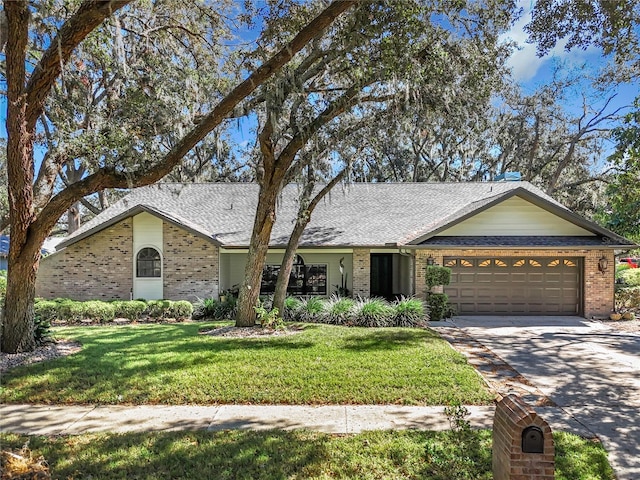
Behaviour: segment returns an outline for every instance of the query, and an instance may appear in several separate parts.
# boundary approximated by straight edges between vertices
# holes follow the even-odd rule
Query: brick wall
[[[493,444],[492,451],[494,480],[554,480],[554,459],[555,453],[552,432],[547,422],[537,415],[534,410],[516,395],[507,395],[498,402],[494,416],[493,431]],[[522,447],[522,434],[525,429],[531,426],[537,427],[542,431],[543,439],[543,453],[524,453]]]
[[[219,281],[219,261],[218,248],[206,240],[169,223],[163,222],[163,260],[164,298],[174,300],[184,300],[195,301],[199,298],[217,298]]]
[[[100,299],[104,300],[117,299],[129,300],[132,285],[133,243],[132,222],[129,218],[89,237],[79,241],[52,255],[41,260],[36,283],[36,295],[45,298],[65,297],[80,300]]]
[[[353,295],[356,296],[369,297],[370,293],[370,251],[367,249],[353,249],[353,277],[352,281],[353,285]]]
[[[582,258],[584,266],[583,281],[584,316],[588,318],[596,316],[608,316],[614,305],[614,252],[608,249],[584,250],[536,250],[532,249],[506,250],[461,250],[450,249],[446,250],[416,250],[416,295],[424,296],[426,289],[424,271],[429,255],[433,256],[437,264],[442,265],[444,257],[452,256],[469,257],[553,257],[558,256]],[[608,271],[603,275],[598,269],[598,260],[604,256],[608,259]]]

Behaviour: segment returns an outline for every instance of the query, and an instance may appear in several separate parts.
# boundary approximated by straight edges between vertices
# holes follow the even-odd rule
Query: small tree
[[[426,299],[430,309],[430,320],[437,321],[450,316],[450,309],[448,303],[448,295],[444,293],[438,293],[431,291],[437,286],[444,286],[450,284],[451,274],[451,269],[449,268],[436,265],[427,265],[425,269],[425,283],[427,286]]]

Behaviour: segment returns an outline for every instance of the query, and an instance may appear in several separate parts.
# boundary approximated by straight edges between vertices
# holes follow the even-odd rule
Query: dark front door
[[[380,297],[388,299],[393,299],[392,282],[392,254],[371,254],[370,271],[370,295],[373,297]]]

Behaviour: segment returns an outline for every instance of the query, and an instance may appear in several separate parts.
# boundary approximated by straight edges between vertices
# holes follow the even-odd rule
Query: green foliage
[[[115,318],[125,318],[134,321],[139,319],[146,310],[147,306],[146,302],[138,300],[127,301],[118,300],[110,302],[113,305]]]
[[[326,313],[327,313],[326,318],[327,323],[331,324],[342,325],[349,324],[355,315],[356,302],[350,298],[342,298],[338,296],[333,296],[327,300]]]
[[[81,478],[91,478],[103,480],[119,480],[125,478],[185,478],[198,479],[211,478],[214,471],[218,480],[239,478],[238,472],[242,472],[242,478],[260,480],[304,478],[308,480],[399,479],[443,479],[488,480],[492,478],[491,457],[491,431],[474,429],[468,442],[481,448],[475,452],[463,452],[463,445],[451,444],[451,432],[406,430],[371,431],[349,435],[339,435],[303,430],[279,430],[259,431],[238,429],[219,431],[186,431],[134,432],[123,434],[94,433],[90,434],[50,436],[31,436],[9,433],[0,433],[0,442],[4,449],[15,451],[28,444],[34,458],[43,457],[47,462],[53,478]],[[556,480],[613,480],[615,476],[607,460],[607,453],[600,443],[565,432],[554,432]],[[443,464],[432,465],[425,458],[424,452],[436,451],[439,458],[452,455],[452,449],[464,456],[477,455],[476,459],[466,470],[456,471],[461,462],[456,460],[447,467]],[[115,452],[119,455],[119,462],[113,461]]]
[[[51,300],[37,300],[34,305],[34,312],[36,317],[38,317],[43,321],[50,321],[58,318],[59,316],[58,310],[59,304],[58,302]]]
[[[230,295],[225,295],[225,301],[217,300],[213,298],[200,299],[193,307],[192,318],[195,320],[208,319],[228,319],[234,316],[236,307],[237,299]]]
[[[428,478],[436,480],[465,480],[481,478],[490,478],[480,473],[492,471],[492,458],[491,453],[487,451],[486,445],[482,442],[465,417],[469,415],[469,411],[460,404],[444,408],[452,429],[443,433],[444,439],[440,442],[431,442],[427,444],[425,451],[429,474]]]
[[[427,296],[427,302],[429,306],[429,316],[430,320],[434,321],[438,321],[449,317],[451,313],[450,308],[448,304],[448,296],[443,293],[429,293]]]
[[[285,298],[284,305],[283,318],[288,321],[297,321],[302,303],[298,298],[289,296]]]
[[[111,321],[115,318],[115,308],[113,304],[100,301],[89,301],[85,302],[74,302],[78,306],[77,310],[79,311],[81,316],[87,319],[95,320],[104,323]]]
[[[168,308],[168,317],[181,320],[185,319],[190,318],[193,312],[193,305],[189,302],[185,300],[180,300],[171,302]]]
[[[147,312],[150,317],[155,318],[166,318],[170,315],[168,315],[171,303],[171,301],[167,300],[152,300],[147,302]]]
[[[360,299],[356,304],[354,310],[353,321],[356,326],[371,327],[385,327],[392,326],[395,312],[394,308],[385,300],[380,298],[370,298],[368,299]]]
[[[621,274],[621,276],[624,280],[625,285],[632,287],[640,286],[640,268],[627,269],[629,270],[624,270]]]
[[[629,310],[635,310],[640,309],[640,287],[624,287],[616,286],[615,293],[615,308],[617,312]]]
[[[221,337],[197,334],[205,326],[198,323],[174,323],[170,324],[145,324],[122,326],[68,327],[54,330],[56,337],[76,341],[84,345],[81,354],[55,359],[55,373],[49,361],[10,370],[2,375],[0,391],[4,403],[87,404],[270,404],[376,404],[445,405],[457,401],[463,404],[491,404],[493,395],[465,359],[434,332],[427,329],[390,328],[386,329],[350,328],[319,324],[301,325],[295,335],[254,338]]]
[[[630,265],[627,263],[620,263],[615,265],[615,278],[617,279],[622,277],[622,273],[627,270],[630,269]]]
[[[304,322],[323,323],[325,316],[326,306],[323,300],[318,297],[309,297],[301,300],[301,304],[298,310],[298,316],[299,320]]]
[[[139,300],[129,301],[118,300],[107,302],[96,300],[82,302],[58,298],[53,300],[46,300],[38,299],[34,305],[35,313],[43,320],[51,321],[60,320],[73,323],[86,319],[102,323],[109,322],[116,318],[126,318],[130,320],[139,320],[145,312],[153,319],[162,319],[166,318],[181,319],[191,318],[193,310],[193,305],[187,301],[156,300],[147,302]]]
[[[194,310],[192,316],[193,320],[199,320],[207,318],[216,319],[216,311],[218,304],[217,300],[213,298],[206,298],[204,299],[199,299],[194,305]]]
[[[417,298],[407,298],[403,297],[396,301],[393,307],[395,311],[394,322],[395,326],[402,327],[413,327],[425,324],[428,318],[424,302]]]
[[[427,265],[425,268],[425,283],[429,291],[436,286],[449,285],[451,277],[451,269],[447,267],[444,267],[436,265]]]
[[[6,293],[7,278],[6,277],[6,270],[2,270],[1,272],[0,270],[0,300],[3,300]]]
[[[279,330],[284,329],[284,321],[280,315],[278,308],[272,308],[268,310],[264,306],[263,302],[259,302],[254,308],[257,315],[259,322],[263,328]]]
[[[46,343],[51,340],[51,323],[49,319],[43,319],[40,315],[36,314],[34,316],[34,337],[36,345],[42,345]]]

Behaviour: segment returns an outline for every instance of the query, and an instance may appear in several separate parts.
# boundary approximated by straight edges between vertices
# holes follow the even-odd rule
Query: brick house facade
[[[325,272],[326,296],[344,281],[353,296],[367,296],[425,295],[425,267],[429,260],[441,265],[448,258],[478,259],[478,268],[488,262],[543,258],[551,265],[564,261],[573,265],[576,280],[568,290],[577,298],[568,310],[587,317],[608,315],[614,307],[614,251],[634,247],[633,243],[575,215],[524,181],[512,185],[503,183],[453,184],[400,184],[358,185],[318,205],[299,248],[304,260]],[[137,189],[60,243],[57,252],[41,260],[36,289],[37,295],[44,298],[67,297],[80,300],[146,298],[187,299],[212,298],[241,281],[255,209],[255,184],[164,184]],[[284,189],[270,248],[270,264],[278,264],[296,214],[294,188]],[[141,250],[157,252],[156,279],[143,279],[137,272]],[[528,313],[537,314],[535,304]],[[602,268],[606,260],[610,267]]]

